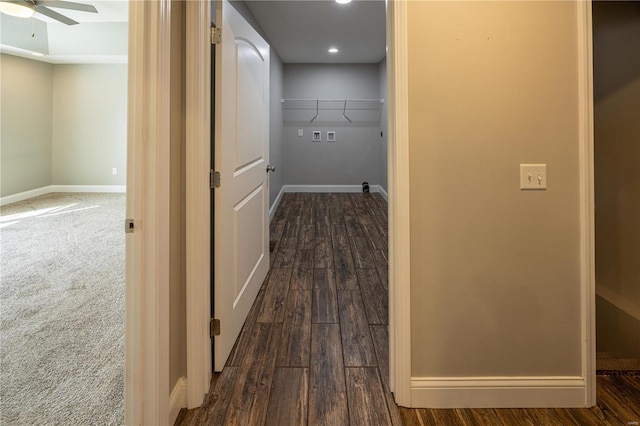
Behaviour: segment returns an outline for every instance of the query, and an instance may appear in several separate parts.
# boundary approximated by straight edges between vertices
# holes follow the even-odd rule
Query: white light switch
[[[520,164],[520,190],[547,190],[547,177],[546,164]]]
[[[112,173],[113,175],[117,175],[117,168],[112,168]]]
[[[303,136],[303,129],[298,129],[298,136],[301,137]]]

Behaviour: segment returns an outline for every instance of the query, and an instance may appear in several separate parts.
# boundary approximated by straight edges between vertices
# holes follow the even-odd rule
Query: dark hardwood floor
[[[407,409],[396,406],[388,387],[387,204],[379,194],[317,194],[289,193],[284,195],[271,226],[271,268],[252,308],[223,372],[213,377],[210,392],[201,408],[180,413],[176,425],[325,425],[330,426],[353,425],[568,425],[631,424],[640,420],[640,379],[628,377],[598,377],[598,406],[591,409],[468,409],[453,410]]]

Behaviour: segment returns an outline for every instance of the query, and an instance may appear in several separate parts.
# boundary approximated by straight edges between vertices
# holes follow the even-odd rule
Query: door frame
[[[211,160],[211,46],[210,39],[211,13],[211,1],[185,1],[186,33],[186,164],[186,272],[187,404],[189,409],[199,407],[209,391],[212,363],[211,339],[209,333],[209,325],[211,317],[211,252],[213,245],[211,238],[211,190],[209,186],[209,172],[212,167]]]
[[[210,106],[208,96],[210,92],[210,54],[209,35],[211,1],[186,2],[186,20],[187,35],[186,67],[187,125],[186,145],[187,195],[186,204],[187,226],[186,234],[187,256],[187,390],[188,408],[200,407],[209,388],[209,379],[211,375],[211,353],[208,326],[211,315],[209,303],[210,291],[210,222],[211,213],[208,181],[210,150]],[[410,406],[410,272],[409,208],[408,139],[408,98],[406,28],[406,0],[388,2],[387,10],[388,75],[395,77],[388,78],[389,118],[388,162],[389,190],[389,283],[390,385],[399,405]]]
[[[580,232],[581,236],[580,247],[581,294],[582,373],[585,384],[585,407],[596,406],[596,319],[595,296],[595,194],[594,165],[594,107],[593,84],[593,41],[592,0],[577,0],[578,62],[579,73],[578,78],[579,108],[578,126],[579,148],[579,158]]]
[[[133,219],[134,232],[126,234],[125,312],[125,424],[164,424],[168,423],[169,407],[169,270],[170,246],[169,242],[170,134],[170,91],[171,39],[171,0],[151,1],[129,1],[127,164],[127,196],[126,217]]]

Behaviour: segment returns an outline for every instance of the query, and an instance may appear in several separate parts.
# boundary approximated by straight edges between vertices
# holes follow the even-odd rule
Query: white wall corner
[[[272,204],[270,208],[269,215],[269,220],[272,221],[274,217],[283,195],[285,191],[285,186],[283,185],[275,200]]]
[[[187,379],[184,377],[180,377],[176,383],[170,395],[169,404],[169,416],[168,420],[170,425],[174,424],[182,408],[187,408]]]
[[[586,383],[583,377],[561,376],[557,377],[411,377],[411,392],[412,408],[432,408],[441,409],[464,408],[559,408],[586,407],[585,396]]]

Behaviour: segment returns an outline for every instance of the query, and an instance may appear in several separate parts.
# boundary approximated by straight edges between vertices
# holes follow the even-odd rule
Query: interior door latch
[[[135,228],[134,221],[133,219],[126,219],[125,222],[125,233],[133,233]]]

